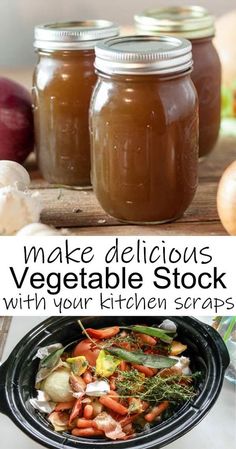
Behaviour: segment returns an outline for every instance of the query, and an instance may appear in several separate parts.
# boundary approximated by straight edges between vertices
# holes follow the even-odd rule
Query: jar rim
[[[140,33],[154,33],[158,35],[167,34],[177,36],[182,36],[188,39],[196,39],[215,36],[215,17],[209,13],[207,9],[201,6],[192,5],[183,7],[179,6],[154,9],[147,9],[143,13],[134,15],[134,20],[137,28]]]
[[[35,39],[34,42],[34,46],[36,49],[51,50],[67,50],[90,49],[95,47],[96,43],[101,40],[119,35],[119,26],[109,20],[100,20],[83,20],[79,21],[57,22],[38,25],[35,27],[34,34]]]
[[[121,37],[108,39],[96,45],[95,50],[95,68],[100,71],[109,74],[134,74],[138,75],[180,73],[192,67],[192,44],[186,39],[167,36],[123,36]]]

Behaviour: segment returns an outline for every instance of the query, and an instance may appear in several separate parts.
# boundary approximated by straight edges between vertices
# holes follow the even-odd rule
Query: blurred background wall
[[[34,25],[45,22],[65,20],[72,20],[88,18],[106,18],[125,25],[132,24],[134,14],[150,7],[158,7],[170,5],[180,5],[197,4],[205,6],[213,13],[218,16],[235,8],[236,6],[236,0],[198,0],[190,2],[185,0],[97,0],[0,0],[0,69],[30,66],[34,60],[34,54],[32,48]]]

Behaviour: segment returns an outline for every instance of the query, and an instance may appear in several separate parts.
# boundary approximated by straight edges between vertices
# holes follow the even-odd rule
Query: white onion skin
[[[217,208],[220,219],[223,226],[230,235],[236,236],[236,161],[232,162],[224,172],[219,183],[217,195]]]

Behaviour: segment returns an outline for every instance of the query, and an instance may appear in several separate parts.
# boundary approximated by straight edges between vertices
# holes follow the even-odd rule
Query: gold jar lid
[[[198,6],[187,6],[185,7],[171,7],[156,9],[152,9],[146,10],[142,13],[134,16],[134,18],[137,29],[140,33],[156,34],[159,35],[164,34],[180,36],[190,39],[196,39],[214,36],[215,32],[215,28],[214,24],[215,20],[214,16],[210,14],[204,7]]]

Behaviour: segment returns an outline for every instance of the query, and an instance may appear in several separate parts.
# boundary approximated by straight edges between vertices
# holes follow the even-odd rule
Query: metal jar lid
[[[214,36],[215,32],[215,19],[204,7],[198,6],[188,6],[184,7],[171,7],[156,9],[145,10],[142,14],[135,15],[134,19],[138,30],[141,34],[152,33],[159,35],[165,34],[178,36],[182,36],[188,39],[196,39]]]
[[[146,75],[151,74],[165,74],[182,72],[192,67],[192,47],[190,42],[182,38],[166,36],[125,36],[106,40],[95,46],[95,52],[96,56],[95,61],[95,66],[97,70],[107,74],[133,74],[135,75],[142,74]]]
[[[115,24],[106,20],[88,20],[84,21],[79,21],[59,23],[54,23],[39,25],[35,27],[35,36],[34,47],[39,49],[50,50],[68,50],[89,49],[94,48],[98,41],[119,35],[119,27]]]

